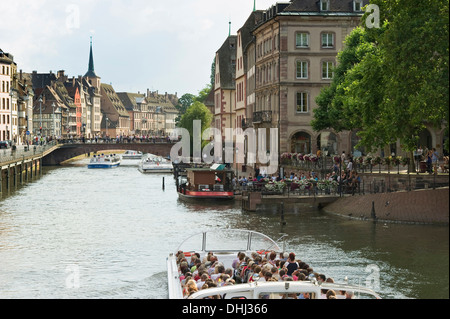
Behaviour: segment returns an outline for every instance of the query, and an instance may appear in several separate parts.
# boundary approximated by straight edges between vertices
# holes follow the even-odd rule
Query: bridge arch
[[[134,150],[157,155],[166,157],[170,156],[170,152],[175,143],[104,143],[92,144],[88,143],[84,144],[80,143],[74,144],[63,144],[58,146],[58,148],[43,158],[43,166],[56,166],[65,161],[84,154],[112,150]]]

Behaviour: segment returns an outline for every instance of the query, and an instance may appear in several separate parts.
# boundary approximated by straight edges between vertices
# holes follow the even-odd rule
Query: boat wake
[[[97,298],[112,299],[168,299],[167,278],[167,271],[156,273],[150,276],[137,281],[123,281],[116,287],[103,291],[96,292],[94,296],[87,296],[87,298],[92,298],[99,299]],[[163,286],[165,289],[161,290]]]

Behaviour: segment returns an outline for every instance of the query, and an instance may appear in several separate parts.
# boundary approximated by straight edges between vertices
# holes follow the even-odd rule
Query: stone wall
[[[392,222],[398,222],[428,224],[438,224],[449,225],[449,187],[437,189],[428,189],[405,192],[370,194],[360,196],[356,195],[342,198],[326,206],[323,210],[329,213],[341,215],[347,217],[368,220],[372,220],[372,209],[373,205],[377,221]]]

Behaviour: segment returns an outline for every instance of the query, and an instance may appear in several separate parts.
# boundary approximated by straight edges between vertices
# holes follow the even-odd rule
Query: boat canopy
[[[183,242],[180,245],[175,253],[179,251],[190,252],[207,252],[211,251],[216,253],[223,252],[231,253],[234,252],[247,251],[247,252],[260,250],[283,252],[276,242],[266,235],[254,231],[231,229],[227,229],[223,231],[212,230],[200,232],[188,238]]]

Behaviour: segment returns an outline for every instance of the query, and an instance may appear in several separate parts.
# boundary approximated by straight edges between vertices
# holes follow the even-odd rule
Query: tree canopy
[[[381,15],[381,28],[367,28],[364,24],[366,17],[362,17],[362,26],[357,28],[347,37],[344,50],[338,54],[338,65],[335,70],[335,75],[331,85],[323,89],[316,101],[319,107],[314,111],[313,128],[318,131],[330,128],[337,131],[350,130],[358,130],[358,134],[361,139],[360,145],[372,150],[400,140],[404,150],[412,151],[417,145],[419,133],[429,124],[438,128],[445,127],[448,135],[449,114],[448,85],[449,76],[448,69],[449,48],[448,37],[449,14],[449,0],[424,0],[419,2],[403,0],[375,0],[370,2],[379,6]]]

